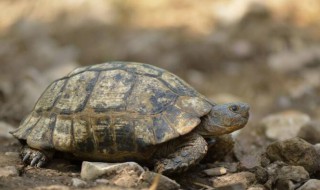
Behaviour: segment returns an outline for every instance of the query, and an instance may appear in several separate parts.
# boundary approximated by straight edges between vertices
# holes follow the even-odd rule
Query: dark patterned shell
[[[188,133],[200,123],[200,117],[208,113],[212,106],[206,99],[178,77],[164,70],[147,64],[119,62],[111,62],[92,66],[78,68],[65,77],[55,81],[47,88],[38,101],[34,109],[13,134],[17,138],[26,142],[29,146],[39,149],[54,149],[62,151],[75,153],[85,157],[94,155],[98,159],[111,155],[116,159],[147,151],[151,145],[159,144]],[[115,152],[121,152],[117,157]]]

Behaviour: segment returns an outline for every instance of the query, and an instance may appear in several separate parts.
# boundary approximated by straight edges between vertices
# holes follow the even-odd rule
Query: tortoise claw
[[[25,163],[27,163],[28,160],[31,154],[32,153],[28,152],[23,156],[23,160],[21,160]]]
[[[35,156],[32,160],[30,164],[30,166],[34,167],[39,161],[41,159],[41,155],[36,155],[38,156]]]
[[[51,156],[51,157],[49,157],[42,151],[33,149],[28,147],[24,147],[21,153],[22,161],[27,164],[28,164],[33,167],[41,167],[47,163],[47,162],[52,156],[53,154],[52,152],[48,152],[48,155]]]
[[[41,160],[37,163],[36,167],[40,168],[44,165],[45,165],[46,162]]]

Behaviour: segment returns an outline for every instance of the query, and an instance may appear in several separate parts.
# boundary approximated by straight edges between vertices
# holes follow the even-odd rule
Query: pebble
[[[319,161],[317,152],[314,146],[300,138],[296,137],[294,138],[283,141],[277,141],[269,145],[266,150],[266,156],[271,162],[278,161],[282,161],[290,165],[301,166],[303,166],[311,175],[319,169]]]
[[[299,132],[297,136],[303,139],[312,144],[320,143],[320,121],[318,120],[316,121],[311,121],[302,126],[302,127]]]
[[[315,149],[318,155],[320,156],[320,143],[318,143],[313,146]]]
[[[61,185],[50,185],[48,186],[41,186],[33,188],[31,189],[34,190],[32,189],[37,190],[69,190],[71,189],[67,186]]]
[[[19,176],[19,172],[17,168],[14,166],[4,166],[6,167],[1,167],[0,170],[0,177],[14,177]]]
[[[247,190],[268,190],[262,185],[252,185],[254,186],[250,186]]]
[[[227,169],[224,167],[219,167],[215,168],[212,168],[204,170],[203,169],[203,173],[204,173],[209,176],[218,176],[223,175],[227,173]]]
[[[290,110],[289,111],[285,111],[280,113],[270,115],[266,117],[262,120],[260,125],[265,132],[265,136],[270,139],[273,140],[284,140],[295,137],[297,136],[300,130],[306,123],[310,121],[310,117],[308,115],[298,111]]]
[[[255,181],[255,174],[254,174],[250,172],[238,172],[240,173],[228,174],[223,176],[217,177],[212,179],[213,187],[216,188],[230,185],[241,184],[245,189],[252,185]]]
[[[108,184],[111,182],[109,180],[105,179],[96,179],[95,182],[99,184]]]
[[[116,175],[122,171],[124,170],[137,172],[138,177],[143,171],[144,173],[144,170],[141,166],[134,162],[114,163],[91,162],[89,162],[85,161],[82,163],[81,174],[81,178],[87,180],[97,179],[99,177],[103,175],[106,176],[112,176]]]
[[[85,187],[87,183],[84,181],[80,179],[76,178],[72,178],[72,185],[75,187]]]
[[[290,188],[294,189],[295,187],[299,186],[305,181],[309,179],[309,173],[301,166],[283,166],[282,168],[278,170],[277,175],[274,182],[275,184],[276,189],[290,189]]]
[[[154,189],[161,190],[176,190],[180,189],[180,185],[175,181],[163,175],[149,171],[147,171],[143,173],[140,178],[138,187],[141,188],[148,188],[152,186],[152,185],[156,185],[156,188]]]
[[[18,158],[20,156],[19,152],[5,152],[5,156],[14,157]]]
[[[309,180],[303,185],[296,190],[319,190],[320,184],[320,180],[315,179],[311,179]]]

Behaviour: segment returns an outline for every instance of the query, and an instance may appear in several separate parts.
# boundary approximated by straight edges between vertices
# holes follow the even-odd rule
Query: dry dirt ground
[[[180,76],[206,96],[216,102],[245,101],[251,105],[250,120],[248,124],[236,137],[234,150],[223,160],[224,164],[234,162],[237,172],[243,171],[256,172],[250,168],[262,160],[256,156],[265,151],[265,147],[272,142],[283,140],[281,135],[291,130],[292,126],[300,125],[299,114],[293,116],[293,123],[286,129],[277,133],[275,137],[266,132],[269,128],[260,123],[266,116],[280,113],[280,118],[287,118],[281,115],[282,111],[295,110],[307,115],[310,120],[320,119],[320,23],[314,20],[314,15],[303,17],[297,8],[297,14],[286,17],[274,10],[259,4],[253,4],[242,17],[233,23],[225,24],[210,14],[201,16],[206,17],[205,24],[197,22],[198,17],[194,16],[195,21],[188,22],[179,15],[175,17],[183,24],[177,25],[168,18],[160,27],[152,25],[150,21],[143,19],[150,4],[144,9],[133,9],[133,5],[113,4],[111,18],[97,19],[105,10],[98,11],[90,17],[81,16],[81,11],[69,10],[53,18],[46,14],[43,21],[36,5],[31,9],[24,9],[24,4],[4,3],[0,5],[16,10],[23,10],[24,14],[16,16],[14,20],[1,23],[0,56],[0,172],[12,171],[0,177],[0,189],[32,189],[43,186],[43,189],[58,189],[62,186],[55,187],[50,185],[64,185],[72,189],[81,188],[73,186],[72,178],[80,178],[81,163],[76,163],[63,159],[56,159],[43,169],[27,167],[22,164],[18,155],[20,147],[19,142],[8,135],[8,131],[18,127],[20,121],[32,108],[39,95],[51,81],[67,73],[77,66],[94,64],[112,60],[144,62],[164,68]],[[174,177],[183,189],[204,189],[212,187],[212,177],[205,175],[200,171],[220,165],[209,159],[202,163],[196,169]],[[87,181],[83,188],[103,188],[101,184],[93,181]],[[187,15],[191,3],[186,3],[178,14]],[[198,23],[194,29],[190,31],[190,23]],[[249,185],[264,183],[256,179]],[[207,10],[197,6],[196,11],[202,12]],[[312,178],[319,179],[316,174],[311,174]],[[156,10],[153,17],[159,20]],[[167,5],[161,5],[164,11]]]

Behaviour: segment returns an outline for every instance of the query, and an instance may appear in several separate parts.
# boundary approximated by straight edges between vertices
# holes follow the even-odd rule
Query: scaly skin
[[[206,155],[208,148],[207,143],[204,138],[200,135],[196,133],[192,133],[174,141],[168,143],[159,149],[158,156],[164,155],[165,151],[168,155],[155,161],[155,165],[154,170],[159,173],[167,175],[174,173],[180,173],[185,171],[195,164],[199,163],[202,158]]]

